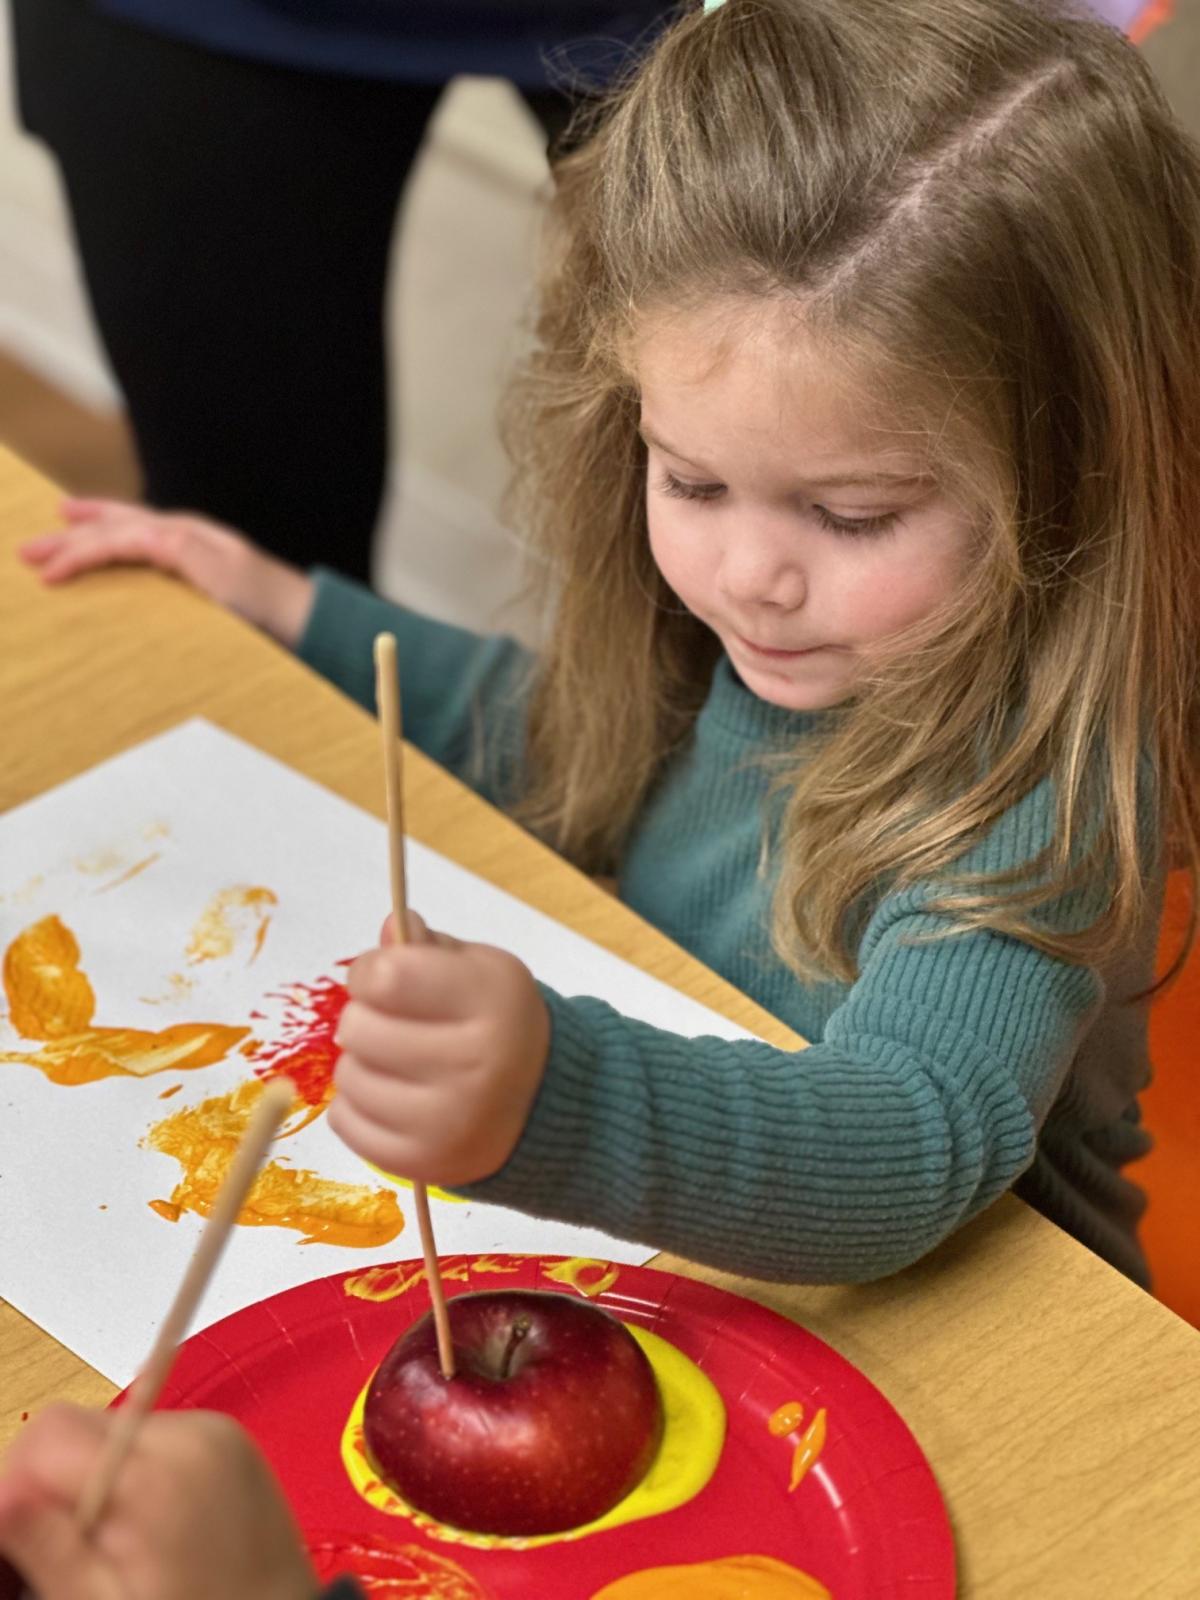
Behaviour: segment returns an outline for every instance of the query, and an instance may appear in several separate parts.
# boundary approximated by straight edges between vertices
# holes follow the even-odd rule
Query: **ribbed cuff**
[[[377,632],[395,626],[398,607],[382,599],[363,586],[329,569],[317,568],[312,572],[315,588],[314,602],[296,651],[300,659],[368,709],[374,709],[375,687],[372,651],[363,644]]]

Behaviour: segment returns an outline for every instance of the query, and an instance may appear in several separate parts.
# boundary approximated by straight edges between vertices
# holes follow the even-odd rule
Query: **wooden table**
[[[657,1262],[735,1290],[802,1322],[867,1373],[903,1414],[932,1463],[949,1506],[958,1541],[962,1595],[1009,1600],[1186,1600],[1200,1596],[1200,1335],[1020,1203],[1008,1197],[916,1266],[885,1282],[863,1287],[789,1287],[741,1281],[665,1257]],[[58,592],[46,592],[13,558],[16,541],[52,523],[55,492],[14,458],[0,451],[0,723],[6,732],[0,774],[0,811],[198,713],[377,815],[384,815],[375,726],[368,715],[267,640],[174,582],[142,571],[102,573]],[[416,753],[407,762],[407,818],[414,836],[699,1000],[783,1046],[798,1042],[786,1028]],[[55,1397],[102,1405],[113,1386],[10,1308],[0,1304],[0,1442],[19,1428],[21,1416]]]

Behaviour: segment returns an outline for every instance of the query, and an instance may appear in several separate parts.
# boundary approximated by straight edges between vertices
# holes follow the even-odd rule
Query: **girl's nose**
[[[797,546],[794,527],[787,530],[787,534],[769,528],[741,529],[734,535],[724,551],[719,579],[721,586],[730,600],[741,606],[763,605],[793,611],[804,603],[808,586],[804,564]]]

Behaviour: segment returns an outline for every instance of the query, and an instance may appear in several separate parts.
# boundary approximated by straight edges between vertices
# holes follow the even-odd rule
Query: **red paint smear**
[[[26,1411],[21,1413],[21,1417],[20,1418],[21,1422],[27,1421],[29,1417],[29,1412]]]
[[[281,997],[287,1000],[279,1037],[258,1044],[251,1059],[261,1064],[255,1068],[255,1076],[267,1080],[282,1076],[291,1077],[302,1100],[310,1106],[319,1107],[328,1102],[333,1093],[333,1071],[339,1052],[334,1036],[339,1018],[348,998],[346,986],[323,976],[313,982],[293,984]]]

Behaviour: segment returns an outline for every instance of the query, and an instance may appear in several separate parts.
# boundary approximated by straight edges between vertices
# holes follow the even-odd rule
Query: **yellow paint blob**
[[[605,1292],[615,1284],[619,1276],[619,1269],[610,1263],[588,1258],[570,1258],[544,1270],[545,1276],[570,1287],[587,1297],[594,1298]]]
[[[364,1159],[364,1164],[377,1174],[395,1185],[407,1188],[411,1190],[414,1185],[412,1180],[394,1174]],[[463,1204],[467,1203],[466,1197],[457,1195],[443,1190],[435,1186],[429,1185],[426,1190],[429,1196],[445,1202],[457,1204]]]
[[[693,1564],[647,1569],[624,1576],[597,1592],[591,1600],[833,1600],[828,1590],[813,1578],[786,1563],[761,1555],[742,1555]]]
[[[262,1168],[236,1220],[242,1225],[283,1227],[302,1233],[302,1243],[321,1243],[363,1248],[381,1246],[399,1235],[405,1224],[394,1193],[325,1179],[312,1171],[286,1168],[273,1161]],[[265,1088],[264,1082],[255,1078],[226,1094],[180,1110],[153,1126],[146,1139],[150,1147],[178,1160],[184,1172],[168,1201],[149,1202],[158,1214],[174,1221],[185,1210],[208,1216],[255,1107]],[[295,1112],[306,1115],[307,1109],[298,1101]]]
[[[368,1268],[361,1273],[345,1278],[342,1291],[348,1296],[379,1303],[398,1298],[426,1280],[426,1272],[423,1264],[396,1263]],[[520,1261],[503,1262],[486,1255],[469,1259],[440,1258],[439,1277],[442,1281],[469,1282],[471,1273],[513,1274],[520,1269]]]
[[[340,1449],[352,1486],[375,1510],[408,1518],[428,1536],[449,1543],[484,1549],[528,1549],[559,1542],[573,1541],[610,1528],[662,1514],[690,1501],[708,1483],[717,1467],[725,1437],[726,1417],[720,1393],[699,1367],[668,1341],[634,1324],[626,1325],[648,1358],[658,1382],[664,1413],[664,1431],[659,1451],[641,1484],[602,1517],[567,1532],[532,1537],[512,1538],[470,1532],[443,1524],[412,1507],[379,1478],[367,1457],[362,1420],[370,1379],[358,1396],[343,1433]]]
[[[79,967],[80,950],[73,933],[53,914],[24,929],[9,945],[4,957],[3,980],[12,1026],[25,1038],[45,1041],[64,1038],[82,1031],[93,1019],[96,1001],[90,982]]]
[[[794,1454],[788,1492],[794,1492],[818,1457],[825,1441],[827,1413],[825,1408],[820,1408],[797,1444]]]
[[[210,901],[192,931],[186,951],[186,959],[190,965],[231,956],[243,932],[253,929],[254,941],[249,963],[253,961],[261,950],[270,920],[268,909],[278,904],[277,896],[270,889],[259,886],[235,885],[218,892]]]
[[[796,1430],[803,1420],[804,1408],[801,1402],[792,1401],[780,1406],[767,1421],[768,1430],[774,1437],[783,1437]]]

